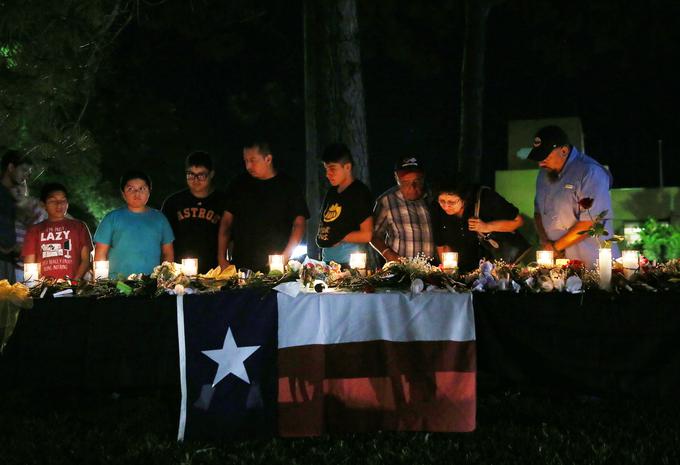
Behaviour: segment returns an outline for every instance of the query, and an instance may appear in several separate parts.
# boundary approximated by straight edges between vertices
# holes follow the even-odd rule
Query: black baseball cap
[[[424,168],[416,156],[405,156],[399,158],[395,164],[394,172],[424,172]]]
[[[527,158],[538,162],[543,161],[555,148],[571,144],[570,143],[567,134],[558,126],[550,125],[552,126],[546,126],[538,130],[534,137],[533,147]]]

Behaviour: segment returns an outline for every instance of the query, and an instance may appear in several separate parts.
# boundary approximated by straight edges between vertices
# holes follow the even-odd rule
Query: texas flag
[[[279,433],[283,436],[304,436],[338,432],[358,432],[384,430],[465,432],[474,430],[476,423],[476,355],[474,318],[471,294],[433,293],[420,294],[392,293],[363,294],[343,293],[301,294],[294,298],[283,294],[278,294],[278,375]]]
[[[177,320],[179,340],[180,376],[182,395],[178,439],[270,436],[276,434],[276,346],[277,310],[276,293],[242,292],[181,296],[177,296]]]

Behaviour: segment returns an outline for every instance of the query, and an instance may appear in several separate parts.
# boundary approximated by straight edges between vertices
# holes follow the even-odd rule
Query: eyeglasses
[[[137,188],[130,186],[126,186],[124,190],[126,194],[131,194],[136,193],[145,194],[149,192],[149,188],[146,186],[144,186]]]
[[[461,199],[451,200],[447,200],[439,199],[438,201],[441,206],[449,206],[453,207],[462,203],[462,201]]]
[[[418,180],[408,181],[403,181],[399,180],[398,182],[399,186],[415,188],[419,188],[424,186],[424,180],[416,179]]]
[[[209,173],[205,172],[197,173],[195,173],[191,171],[186,171],[186,177],[188,180],[192,180],[205,181],[208,177]]]

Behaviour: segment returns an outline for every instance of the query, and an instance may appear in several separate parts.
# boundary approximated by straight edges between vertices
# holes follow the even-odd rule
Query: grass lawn
[[[271,464],[441,463],[528,464],[629,464],[680,464],[680,406],[671,401],[609,400],[500,394],[479,396],[477,431],[466,434],[383,433],[300,439],[272,439],[255,441],[195,442],[176,444],[177,402],[158,396],[126,395],[116,399],[108,395],[90,396],[86,398],[52,395],[35,402],[22,393],[0,393],[0,465],[33,464]]]

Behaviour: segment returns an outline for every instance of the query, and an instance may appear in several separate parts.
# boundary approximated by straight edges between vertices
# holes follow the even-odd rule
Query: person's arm
[[[24,263],[36,263],[36,255],[34,254],[31,254],[23,256],[23,259]]]
[[[300,242],[304,234],[305,228],[305,217],[300,215],[300,216],[295,217],[292,227],[288,242],[283,252],[284,258],[284,263],[286,263],[291,256],[295,248]]]
[[[513,220],[496,220],[488,222],[485,222],[478,218],[470,218],[468,221],[469,230],[483,233],[498,232],[510,232],[514,231],[523,225],[524,221],[521,215],[517,215]]]
[[[231,228],[233,221],[233,214],[224,210],[220,223],[218,234],[218,254],[217,261],[221,269],[226,269],[230,264],[227,258],[227,252],[231,235]]]
[[[166,244],[162,244],[161,248],[162,262],[174,262],[174,248],[172,242]]]
[[[110,249],[110,245],[98,242],[95,242],[95,250],[94,261],[104,261],[108,260],[108,254]]]
[[[371,241],[372,237],[373,223],[373,219],[371,215],[360,224],[359,229],[360,230],[352,231],[345,236],[342,240],[342,242],[357,243],[367,243]]]
[[[378,232],[374,232],[373,236],[371,240],[370,244],[377,252],[381,254],[386,261],[395,261],[399,259],[400,255],[386,245],[382,237],[380,237]]]
[[[87,246],[82,246],[80,253],[80,264],[76,273],[74,279],[80,280],[84,275],[90,268],[91,263],[90,262],[90,248]]]

